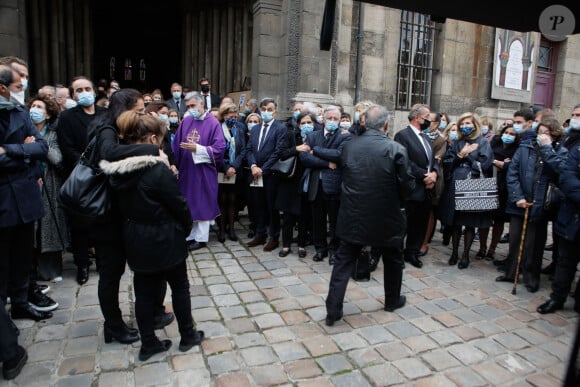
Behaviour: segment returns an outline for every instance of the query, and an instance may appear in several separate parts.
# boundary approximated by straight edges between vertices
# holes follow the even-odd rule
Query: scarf
[[[234,125],[231,129],[231,133],[225,122],[222,125],[222,129],[226,142],[228,154],[229,164],[232,165],[235,160],[235,150],[236,146],[235,142],[236,128]]]

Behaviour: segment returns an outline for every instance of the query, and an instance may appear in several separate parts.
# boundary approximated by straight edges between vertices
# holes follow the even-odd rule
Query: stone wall
[[[0,56],[17,56],[26,60],[28,59],[27,39],[25,15],[25,0],[0,0]]]

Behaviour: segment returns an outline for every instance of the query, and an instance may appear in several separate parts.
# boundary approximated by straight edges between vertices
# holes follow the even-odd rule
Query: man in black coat
[[[212,108],[219,108],[221,103],[222,98],[219,96],[211,92],[211,86],[210,81],[206,78],[201,78],[199,82],[200,86],[200,92],[204,99],[206,111],[211,111]]]
[[[340,159],[343,146],[351,137],[350,133],[342,133],[338,130],[341,113],[339,108],[335,106],[329,106],[324,110],[323,130],[314,131],[307,136],[306,143],[310,148],[310,152],[300,152],[300,159],[304,167],[309,169],[305,172],[308,186],[306,191],[308,198],[312,203],[312,214],[313,236],[316,252],[313,257],[313,261],[322,261],[326,256],[330,256],[329,263],[333,264],[338,246],[338,240],[335,235],[336,222],[340,201],[342,174],[340,166]],[[327,242],[327,234],[330,234],[330,243]]]
[[[275,200],[278,187],[278,176],[272,173],[271,168],[279,158],[286,134],[287,129],[284,123],[275,119],[277,105],[274,99],[265,98],[260,101],[260,110],[263,123],[251,130],[246,150],[246,155],[251,172],[250,179],[250,196],[249,200],[253,201],[256,214],[256,236],[246,245],[254,247],[265,243],[264,251],[271,251],[278,247],[280,230],[280,216],[279,211],[275,209]],[[262,180],[262,186],[257,186],[253,183]],[[269,234],[269,240],[266,239]]]
[[[178,113],[182,119],[187,109],[184,99],[182,85],[176,82],[171,85],[170,92],[171,90],[171,97],[165,101],[169,109],[175,109]]]
[[[405,148],[384,136],[388,126],[388,112],[383,106],[371,105],[366,114],[366,131],[355,137],[344,146],[341,158],[343,173],[341,204],[338,216],[337,233],[340,243],[332,273],[326,304],[327,312],[326,325],[331,326],[343,316],[343,302],[350,275],[363,246],[370,245],[379,250],[383,256],[384,270],[385,310],[392,311],[403,306],[406,301],[405,296],[400,296],[404,264],[402,250],[404,232],[406,224],[404,210],[405,201],[414,189],[415,182],[411,173]]]
[[[405,260],[419,269],[423,264],[419,258],[421,254],[420,249],[424,239],[431,209],[433,190],[438,175],[441,175],[439,165],[435,160],[431,143],[423,130],[428,130],[430,123],[430,107],[423,104],[416,104],[411,109],[408,116],[409,126],[395,134],[394,140],[406,148],[412,173],[415,178],[415,189],[406,205],[407,229],[404,253]]]
[[[87,78],[82,76],[74,79],[72,83],[73,97],[79,104],[75,107],[64,111],[60,114],[56,130],[59,144],[63,157],[63,163],[68,176],[71,172],[88,144],[88,130],[89,126],[96,116],[104,112],[103,108],[95,105],[95,97],[94,84]],[[88,226],[71,223],[71,240],[74,262],[77,267],[77,282],[81,285],[87,282],[89,277],[89,254],[88,250],[90,246]]]

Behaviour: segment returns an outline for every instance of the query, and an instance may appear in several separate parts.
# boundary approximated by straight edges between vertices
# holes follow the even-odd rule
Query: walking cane
[[[521,261],[523,255],[525,239],[526,237],[529,210],[533,203],[525,203],[525,212],[522,233],[520,240],[519,252],[518,253],[516,271],[514,279],[514,285],[512,290],[512,294],[515,295],[516,293],[516,289],[518,280]]]

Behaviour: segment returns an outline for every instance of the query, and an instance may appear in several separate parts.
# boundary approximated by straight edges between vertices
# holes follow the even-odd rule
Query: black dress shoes
[[[188,242],[188,249],[189,251],[193,251],[206,247],[206,243],[204,242],[198,242],[194,240]]]
[[[279,257],[284,257],[288,256],[291,252],[290,248],[282,248],[279,252]]]
[[[13,305],[11,308],[11,315],[12,319],[30,319],[35,321],[39,321],[51,318],[53,316],[51,312],[45,311],[39,311],[33,308],[30,304],[26,304],[26,306],[19,306]]]
[[[421,268],[423,265],[422,261],[421,261],[417,255],[410,255],[412,256],[407,256],[405,259],[405,261],[410,263],[413,266],[417,268]]]
[[[418,257],[422,257],[427,255],[429,251],[429,246],[427,246],[426,250],[423,252],[419,251],[418,256]]]
[[[333,326],[335,322],[343,318],[343,312],[340,312],[340,313],[334,316],[329,314],[329,315],[326,316],[325,323],[328,326]]]
[[[235,232],[236,231],[230,230],[230,232],[228,234],[228,238],[232,241],[238,241],[238,238]]]
[[[154,321],[153,326],[155,330],[163,329],[166,326],[172,323],[175,317],[173,313],[169,312],[165,313],[163,313],[154,317]]]
[[[117,326],[107,325],[105,322],[104,329],[104,337],[105,343],[110,343],[114,340],[120,343],[125,344],[130,344],[139,340],[139,336],[135,330],[128,328],[124,323]]]
[[[306,249],[302,248],[299,248],[298,251],[298,256],[301,258],[305,258],[307,255]]]
[[[19,345],[18,345],[16,354],[13,358],[3,361],[3,376],[5,380],[11,380],[17,377],[26,363],[28,359],[28,355],[26,349]]]
[[[544,303],[537,308],[537,312],[541,314],[545,314],[552,313],[563,308],[563,303],[561,303],[557,302],[552,299],[550,299]]]
[[[457,253],[452,253],[448,261],[448,264],[452,266],[457,264],[459,258]]]
[[[498,276],[495,280],[497,282],[514,282],[514,278],[512,278],[506,275],[500,275],[502,276]]]
[[[172,343],[170,340],[163,340],[153,345],[148,346],[142,345],[142,346],[139,352],[139,361],[146,361],[154,355],[158,353],[165,352],[171,347]]]
[[[406,296],[400,296],[398,302],[394,304],[386,304],[384,308],[385,311],[391,312],[404,306],[406,302]]]
[[[313,257],[313,261],[318,262],[322,261],[324,258],[328,256],[328,253],[326,252],[322,252],[318,251],[318,253],[317,251]]]
[[[204,338],[204,331],[198,330],[194,330],[192,334],[186,336],[182,336],[181,341],[180,339],[179,349],[181,352],[185,352],[192,348],[193,346],[198,345],[201,343]]]
[[[331,265],[331,266],[335,264],[336,260],[336,256],[333,252],[329,257],[329,265]]]
[[[76,279],[78,284],[81,285],[86,284],[84,283],[88,282],[89,276],[89,266],[85,266],[81,267],[77,267],[77,274]]]
[[[541,269],[541,274],[545,274],[552,275],[555,273],[556,266],[554,262],[553,261],[545,267]]]

